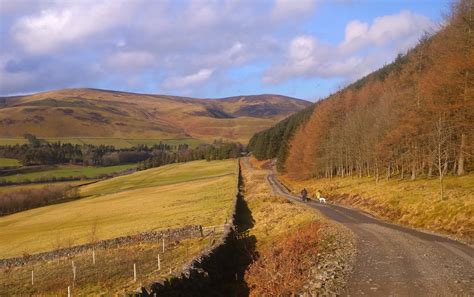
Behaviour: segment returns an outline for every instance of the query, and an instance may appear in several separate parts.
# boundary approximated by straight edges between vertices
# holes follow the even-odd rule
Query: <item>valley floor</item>
[[[180,273],[182,266],[221,237],[223,227],[232,211],[232,202],[236,196],[237,174],[237,160],[198,161],[168,165],[106,180],[80,187],[78,200],[41,207],[0,217],[0,258],[20,257],[21,262],[0,261],[0,296],[19,295],[65,295],[70,285],[74,295],[93,295],[128,292],[174,273]],[[164,252],[161,240],[138,237],[130,242],[113,244],[103,247],[103,239],[113,241],[120,237],[148,232],[165,232],[190,225],[201,225],[204,231],[197,235],[173,238],[166,242]],[[46,258],[30,256],[46,251]],[[90,246],[94,246],[96,259],[95,265]],[[56,251],[67,249],[67,257]],[[136,264],[137,278],[134,282],[134,264]],[[158,254],[160,258],[161,270],[158,265]],[[81,249],[78,245],[90,245]]]

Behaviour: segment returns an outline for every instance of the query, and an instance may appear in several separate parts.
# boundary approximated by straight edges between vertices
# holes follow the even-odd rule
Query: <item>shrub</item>
[[[259,252],[259,258],[252,264],[249,267],[245,278],[250,288],[250,292],[251,296],[288,296],[301,290],[306,281],[309,269],[316,264],[315,256],[320,248],[319,223],[313,222],[299,228],[285,238],[281,238],[276,244],[270,244],[265,248]]]
[[[63,186],[65,185],[57,186],[48,185],[38,189],[22,189],[0,194],[0,216],[6,215],[26,210],[59,202],[65,200],[73,199],[78,197],[78,193],[77,189],[70,186]]]

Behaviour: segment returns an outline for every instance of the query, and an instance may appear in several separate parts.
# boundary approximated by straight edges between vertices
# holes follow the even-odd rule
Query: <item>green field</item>
[[[5,180],[9,182],[33,181],[41,179],[58,178],[79,177],[94,178],[98,177],[104,174],[111,174],[117,172],[124,171],[130,169],[136,168],[136,164],[126,164],[124,165],[111,166],[103,167],[95,167],[73,166],[68,165],[59,167],[54,169],[36,172],[27,173],[23,174],[18,174],[0,177],[0,179]]]
[[[138,172],[130,175],[118,177],[82,187],[79,193],[86,198],[66,203],[47,206],[18,213],[0,218],[0,258],[18,256],[27,253],[31,254],[67,246],[82,244],[90,241],[95,228],[96,237],[103,239],[116,237],[151,230],[156,230],[193,224],[212,225],[223,224],[230,214],[232,202],[236,194],[236,173],[237,165],[235,160],[223,161],[197,161],[179,164],[174,164]]]
[[[0,195],[6,193],[8,193],[23,190],[30,190],[39,189],[50,186],[69,186],[74,187],[79,186],[84,184],[88,184],[93,182],[96,180],[92,180],[87,180],[65,181],[61,182],[41,183],[30,184],[14,185],[4,186],[0,186]]]
[[[17,167],[21,166],[21,162],[16,159],[6,158],[0,158],[0,168],[13,167]]]
[[[161,143],[171,145],[187,144],[191,147],[195,147],[202,143],[200,140],[193,138],[165,139],[134,139],[112,138],[107,138],[91,137],[87,138],[77,137],[70,137],[65,138],[45,138],[45,140],[51,143],[56,142],[76,144],[83,145],[83,144],[100,145],[110,145],[120,149],[125,148],[130,148],[134,146],[141,145],[145,145],[150,146]],[[6,145],[25,144],[29,142],[25,139],[21,138],[0,138],[0,145]]]

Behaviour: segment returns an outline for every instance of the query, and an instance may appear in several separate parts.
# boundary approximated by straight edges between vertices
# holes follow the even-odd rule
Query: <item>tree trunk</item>
[[[465,156],[464,152],[466,144],[466,135],[467,134],[463,133],[461,135],[461,141],[459,154],[457,162],[457,175],[460,176],[465,174],[464,164],[465,160]]]
[[[416,163],[413,163],[412,166],[411,180],[415,180],[416,178]]]

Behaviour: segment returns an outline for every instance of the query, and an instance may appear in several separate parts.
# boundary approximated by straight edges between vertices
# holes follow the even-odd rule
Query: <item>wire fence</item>
[[[117,246],[99,249],[92,248],[75,254],[48,259],[40,259],[17,265],[5,265],[1,267],[0,276],[0,296],[9,295],[25,295],[29,294],[38,295],[48,294],[59,295],[78,295],[97,294],[111,292],[125,293],[157,280],[166,278],[173,274],[179,274],[184,266],[203,250],[212,246],[225,230],[227,224],[201,227],[200,235],[189,238],[169,238],[163,237],[159,240],[151,241],[136,241]]]

